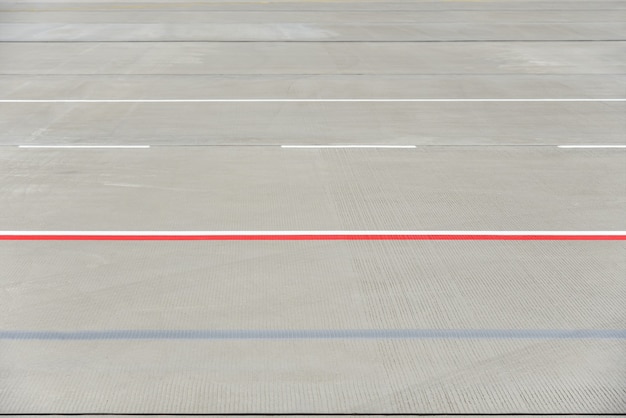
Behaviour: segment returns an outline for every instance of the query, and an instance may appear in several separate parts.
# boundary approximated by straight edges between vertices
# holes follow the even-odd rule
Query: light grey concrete
[[[384,341],[292,341],[158,342],[148,341],[116,342],[73,342],[69,341],[4,343],[3,357],[20,368],[12,367],[6,406],[8,410],[58,412],[94,410],[116,412],[120,411],[175,413],[264,412],[268,413],[319,412],[414,412],[482,413],[486,410],[535,412],[539,413],[580,412],[611,413],[624,410],[623,372],[624,362],[623,343],[616,341],[442,341],[417,342],[402,340]]]
[[[90,150],[2,149],[3,172],[0,198],[5,204],[0,216],[0,230],[381,230],[626,230],[626,217],[622,216],[626,200],[626,150],[576,150],[536,147],[430,147],[417,149],[377,150],[344,149],[335,150],[285,149],[274,147],[224,147],[202,148],[163,147],[131,150]]]
[[[462,145],[531,145],[596,144],[624,144],[626,102],[609,103],[595,102],[571,103],[471,103],[185,103],[47,104],[24,104],[0,103],[4,134],[0,143],[4,145],[19,145],[95,144],[214,145],[361,144]]]
[[[623,256],[626,245],[622,242],[456,242],[452,241],[408,242],[303,242],[26,242],[19,244],[2,242],[2,270],[5,294],[11,298],[1,308],[4,330],[61,331],[215,329],[237,330],[420,329],[518,329],[623,329],[626,323],[622,301],[626,295],[626,261]]]
[[[1,306],[6,329],[235,329],[440,328],[444,329],[525,328],[624,328],[624,243],[303,243],[199,243],[3,243],[2,276],[15,278],[3,286],[12,303]],[[470,340],[260,340],[38,341],[3,341],[3,404],[6,411],[76,412],[87,411],[168,412],[413,412],[562,412],[569,393],[579,394],[567,401],[567,412],[623,410],[623,341],[503,339]]]
[[[460,10],[451,8],[410,10],[396,11],[381,3],[376,10],[360,11],[355,9],[356,4],[346,5],[344,9],[340,9],[336,6],[330,10],[323,10],[323,3],[315,4],[316,11],[308,2],[309,10],[283,11],[276,5],[253,11],[245,10],[225,10],[216,6],[210,9],[210,13],[199,13],[195,11],[189,11],[191,5],[175,11],[165,3],[159,8],[154,4],[147,4],[140,10],[141,4],[105,4],[97,11],[88,11],[89,5],[64,5],[55,10],[46,5],[39,5],[22,2],[13,5],[0,5],[0,22],[10,24],[34,23],[55,25],[60,24],[207,24],[241,24],[245,22],[251,24],[343,24],[355,26],[359,23],[391,26],[395,24],[481,24],[494,26],[508,24],[518,25],[529,24],[561,24],[573,27],[578,24],[597,24],[602,23],[623,24],[623,19],[620,15],[619,2],[613,2],[609,8],[596,7],[597,2],[588,5],[589,9],[576,10],[572,7],[555,10],[526,9],[520,11],[499,9],[495,7],[485,8],[484,4],[471,10]],[[218,3],[204,3],[204,7]],[[500,3],[502,7],[512,2]]]
[[[626,97],[626,77],[620,74],[606,75],[564,75],[560,74],[500,75],[487,74],[413,75],[238,75],[116,75],[100,76],[84,75],[80,76],[68,75],[0,75],[0,87],[4,93],[2,99],[8,100],[41,99],[120,99],[124,100],[145,99],[215,99],[223,98],[240,99],[339,99],[343,98],[366,99],[433,99],[482,99],[618,99]]]
[[[491,11],[514,11],[518,12],[539,11],[604,11],[609,10],[617,12],[626,9],[620,0],[598,0],[591,3],[578,0],[512,0],[504,2],[455,0],[443,2],[435,0],[406,0],[383,2],[379,0],[307,0],[303,1],[283,0],[256,1],[244,0],[203,0],[197,1],[175,0],[139,0],[131,2],[124,0],[114,0],[103,2],[98,2],[91,0],[50,0],[28,1],[17,2],[7,1],[3,5],[3,10],[23,10],[40,12],[61,11],[72,11],[76,12],[95,11],[99,12],[117,10],[140,12],[153,10],[172,11],[181,11],[188,10],[209,12],[217,10],[252,11],[267,11],[286,10],[303,12],[312,11],[360,11],[364,10],[385,12],[394,11],[460,11],[473,12],[482,10]]]
[[[337,43],[310,42],[306,43],[246,42],[222,43],[211,42],[191,43],[187,42],[175,43],[160,42],[152,43],[80,43],[67,42],[57,43],[38,42],[32,43],[0,43],[0,56],[11,58],[0,61],[0,75],[106,75],[153,74],[221,75],[298,74],[312,75],[323,74],[381,74],[385,75],[408,74],[412,75],[491,74],[582,74],[626,74],[626,62],[618,58],[626,54],[626,42],[550,42],[544,43],[526,42],[430,43],[357,42]]]
[[[617,0],[403,1],[268,0],[0,1],[0,100],[0,146],[0,230],[548,230],[626,231],[626,149],[562,149],[562,144],[626,144],[626,103],[600,100],[626,98],[626,3]],[[626,413],[626,281],[625,241],[466,241],[344,241],[154,242],[0,241],[0,413]],[[590,102],[301,103],[15,103],[21,99],[268,99],[596,99]],[[280,144],[415,144],[416,149],[281,149]],[[150,149],[23,149],[16,145],[151,145]],[[433,338],[428,330],[459,332],[453,336]],[[369,338],[354,338],[354,330],[369,330]]]
[[[226,42],[249,41],[283,41],[300,42],[323,41],[459,41],[466,42],[469,36],[474,41],[575,41],[626,40],[626,22],[574,23],[534,23],[530,22],[518,23],[501,22],[497,23],[412,23],[396,22],[384,24],[358,21],[354,23],[321,24],[317,23],[183,23],[176,24],[152,23],[92,23],[88,24],[72,23],[0,23],[0,41],[29,42],[56,42],[60,41],[103,42],[221,41]]]

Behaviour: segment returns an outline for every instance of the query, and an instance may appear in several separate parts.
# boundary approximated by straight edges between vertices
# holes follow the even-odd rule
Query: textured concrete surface
[[[425,147],[414,149],[284,149],[277,147],[161,147],[125,150],[73,149],[58,150],[4,148],[0,162],[5,170],[0,198],[7,203],[0,214],[0,230],[370,230],[626,230],[624,187],[626,183],[626,151],[612,149],[582,150],[551,147],[482,147]]]
[[[2,144],[153,144],[158,145],[337,144],[487,145],[542,145],[587,144],[592,134],[603,144],[620,144],[624,142],[626,103],[585,103],[294,103],[187,103],[113,104],[0,104],[0,108],[9,124],[4,131]]]
[[[626,101],[626,85],[626,5],[621,1],[538,0],[484,1],[111,1],[0,1],[0,230],[25,231],[365,230],[626,231],[626,149],[567,149],[557,145],[626,145]],[[0,413],[626,413],[626,245],[624,241],[470,241],[84,242],[0,241]],[[453,99],[449,102],[170,102],[178,99]],[[285,149],[279,145],[416,145],[410,149]],[[17,146],[144,145],[149,149],[24,149]],[[23,100],[115,100],[111,102],[27,102]],[[163,103],[142,103],[141,99],[165,99]]]

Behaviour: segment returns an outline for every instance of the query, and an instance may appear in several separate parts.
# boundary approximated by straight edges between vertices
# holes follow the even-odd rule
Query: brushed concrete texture
[[[37,23],[42,24],[181,24],[239,24],[244,22],[251,24],[343,24],[355,26],[360,23],[385,25],[389,28],[393,24],[480,24],[489,25],[560,24],[567,25],[607,23],[614,24],[623,24],[624,20],[620,15],[622,2],[614,1],[609,8],[596,2],[587,4],[587,9],[576,9],[569,5],[565,8],[544,10],[527,8],[520,11],[501,9],[512,2],[493,4],[491,8],[487,8],[485,2],[472,9],[462,10],[450,7],[437,9],[394,10],[389,8],[388,3],[378,3],[378,7],[363,11],[356,9],[356,4],[347,5],[343,9],[336,5],[331,11],[321,9],[322,3],[315,5],[317,10],[311,8],[311,3],[307,1],[309,8],[290,11],[281,10],[279,5],[266,4],[264,9],[252,10],[227,10],[227,7],[219,7],[217,3],[197,3],[193,6],[207,7],[214,5],[207,14],[188,10],[193,7],[189,5],[178,10],[173,9],[174,3],[162,3],[159,8],[154,4],[145,4],[143,9],[138,10],[141,5],[124,2],[124,4],[102,4],[99,10],[94,11],[92,3],[81,5],[64,3],[64,5],[52,9],[48,6],[29,2],[22,2],[11,4],[0,4],[0,22],[11,24]],[[79,14],[76,10],[67,10],[72,7],[81,9]]]
[[[613,413],[624,410],[624,349],[621,341],[421,341],[394,340],[382,341],[339,341],[103,341],[92,342],[52,341],[11,341],[3,343],[3,360],[10,364],[5,376],[2,397],[5,412],[82,412],[189,413],[329,413],[395,413],[485,413],[490,410],[499,413]]]
[[[623,256],[626,246],[623,242],[339,242],[268,242],[2,242],[3,292],[10,298],[2,306],[3,330],[60,331],[141,330],[303,330],[363,329],[384,330],[408,329],[497,330],[624,329],[626,322],[623,300],[626,295],[626,261]],[[511,338],[496,334],[494,340]]]
[[[106,76],[36,75],[27,76],[17,75],[0,76],[0,88],[5,92],[3,99],[12,100],[81,99],[85,100],[184,99],[340,99],[344,98],[365,99],[537,99],[621,99],[626,91],[626,77],[620,74],[606,75],[561,75],[557,74],[511,75],[466,75],[462,74],[442,75],[260,75],[171,75],[110,75]],[[559,105],[554,104],[552,109],[559,110]],[[177,107],[170,107],[175,114]]]
[[[2,243],[2,277],[18,278],[3,287],[11,303],[2,306],[3,330],[134,330],[211,329],[251,330],[284,329],[624,329],[624,243],[443,242],[263,243],[50,243]],[[626,368],[623,340],[474,338],[450,339],[225,339],[164,339],[132,340],[114,337],[97,340],[2,340],[3,403],[5,412],[284,412],[561,412],[598,413],[624,410],[623,379]]]
[[[448,11],[452,10],[467,11],[484,10],[517,11],[526,12],[530,11],[597,10],[607,10],[618,11],[626,9],[620,0],[598,0],[591,3],[578,0],[512,0],[505,2],[484,1],[478,2],[463,0],[453,0],[444,2],[429,0],[406,0],[383,2],[379,0],[311,0],[302,1],[284,0],[255,1],[245,0],[202,0],[198,1],[176,0],[140,0],[129,2],[125,0],[112,0],[104,2],[89,0],[39,0],[33,1],[28,0],[17,3],[9,1],[4,5],[6,10],[17,10],[53,11],[74,11],[83,12],[93,10],[97,11],[118,10],[132,11],[161,10],[171,11],[176,10],[213,11],[222,9],[240,11],[278,10],[311,11],[335,11],[347,8],[349,11],[370,10],[386,12],[391,11]]]
[[[563,149],[555,145],[626,145],[626,104],[602,99],[626,99],[626,3],[617,0],[399,1],[363,0],[0,1],[0,142],[0,230],[626,230],[626,149]],[[306,413],[626,413],[626,247],[623,241],[466,241],[369,241],[144,242],[0,241],[0,413]],[[592,99],[587,102],[191,103],[16,103],[25,99],[334,99]],[[283,149],[288,144],[417,145],[415,149]],[[19,149],[17,145],[151,145],[149,149]]]
[[[164,147],[148,149],[114,150],[3,149],[0,155],[3,171],[0,198],[4,203],[0,215],[0,230],[360,230],[626,230],[625,204],[626,150],[574,150],[549,147],[434,147],[392,150],[344,149],[283,149],[276,147]]]
[[[255,42],[266,41],[304,42],[319,41],[394,41],[398,42],[417,41],[465,41],[470,36],[474,41],[575,41],[626,40],[626,22],[535,23],[531,22],[517,23],[500,22],[496,23],[418,23],[394,22],[383,24],[379,23],[359,22],[327,24],[315,23],[273,22],[247,23],[244,16],[236,23],[130,23],[0,23],[0,41],[27,42],[150,42],[173,41],[179,42],[218,41],[226,42],[249,41]]]
[[[460,74],[623,74],[626,69],[626,62],[617,58],[626,55],[626,42],[449,42],[437,43],[403,42],[366,42],[314,42],[300,43],[278,42],[158,42],[144,43],[132,42],[102,43],[66,42],[0,43],[0,56],[7,58],[0,61],[0,75],[31,75],[184,74],[192,75],[259,74],[439,74],[443,75]]]
[[[595,144],[623,144],[626,127],[626,102],[537,103],[298,103],[286,103],[74,103],[1,103],[0,110],[4,131],[1,144],[6,145],[57,145],[61,144],[136,145],[269,145],[352,144],[449,145],[548,145],[589,144],[592,137]]]

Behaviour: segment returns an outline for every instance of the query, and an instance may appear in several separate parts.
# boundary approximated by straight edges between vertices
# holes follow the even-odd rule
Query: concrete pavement
[[[625,8],[621,1],[528,0],[500,1],[107,1],[51,1],[0,2],[0,231],[597,231],[626,231],[626,148],[626,123]],[[626,240],[479,240],[413,241],[84,241],[0,240],[0,413],[199,413],[404,413],[408,414],[581,413],[626,413]],[[285,148],[280,146],[349,145],[369,148]],[[371,148],[402,144],[411,148]],[[571,144],[601,148],[563,148]]]

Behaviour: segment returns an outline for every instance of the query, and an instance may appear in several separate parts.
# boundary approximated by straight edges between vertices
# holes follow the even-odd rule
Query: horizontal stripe
[[[376,149],[415,149],[417,145],[281,145],[281,148],[290,149],[323,149],[327,148],[332,149],[351,149],[355,148]]]
[[[202,240],[211,241],[242,240],[246,241],[259,240],[626,240],[626,231],[0,231],[0,240],[79,240],[130,241]]]
[[[188,339],[209,340],[264,339],[272,340],[281,339],[626,339],[626,330],[618,329],[547,330],[543,329],[466,329],[452,330],[430,329],[346,329],[324,330],[319,330],[125,330],[73,331],[0,331],[0,340],[142,340],[149,339],[182,340]]]
[[[339,98],[334,99],[330,98],[325,99],[303,98],[261,98],[221,99],[217,98],[215,99],[1,99],[0,103],[287,103],[291,102],[298,103],[349,103],[353,102],[364,103],[399,103],[404,102],[427,103],[466,103],[505,102],[626,102],[626,98],[505,98],[452,98],[444,99],[412,98]]]
[[[558,148],[569,149],[626,149],[626,145],[559,145]]]
[[[27,149],[146,149],[150,148],[150,145],[19,145],[18,148]]]

